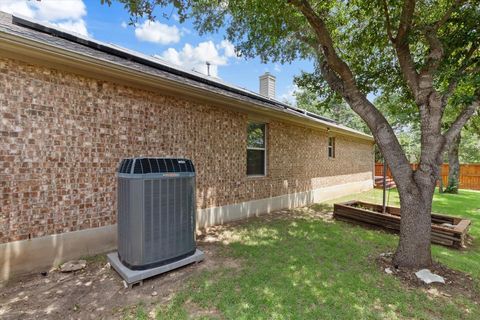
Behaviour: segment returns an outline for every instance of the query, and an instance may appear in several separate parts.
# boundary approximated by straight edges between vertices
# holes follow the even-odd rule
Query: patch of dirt
[[[332,223],[334,222],[333,213],[333,207],[330,206],[325,204],[315,204],[308,207],[304,207],[292,210],[295,213],[300,214],[300,217],[306,217],[315,219],[319,219],[323,221],[328,223]]]
[[[219,310],[210,308],[206,309],[201,307],[195,303],[189,300],[185,303],[185,308],[188,314],[190,319],[195,319],[208,317],[210,319],[224,319],[223,315],[222,314]]]
[[[0,283],[0,319],[115,319],[122,318],[126,315],[134,314],[139,303],[152,318],[155,314],[154,309],[159,305],[168,303],[177,292],[181,290],[188,279],[204,270],[214,270],[220,268],[228,268],[234,271],[242,269],[242,261],[231,258],[223,254],[224,246],[234,241],[238,241],[238,235],[233,231],[237,226],[249,223],[253,218],[264,221],[285,220],[303,218],[321,219],[327,222],[333,222],[331,206],[318,205],[290,210],[282,210],[205,229],[197,233],[197,245],[205,254],[205,260],[196,265],[190,265],[143,281],[143,286],[136,286],[132,289],[125,288],[122,279],[113,269],[108,266],[105,255],[94,256],[88,259],[86,268],[70,273],[62,273],[58,270],[52,270],[44,275],[40,274],[33,274],[14,279],[6,283]],[[192,317],[213,316],[222,316],[217,310],[205,310],[190,302],[185,305]]]
[[[123,279],[107,263],[106,256],[102,255],[89,258],[85,269],[70,273],[62,273],[58,270],[52,270],[45,275],[39,274],[34,274],[15,279],[3,284],[0,290],[0,319],[120,319],[129,314],[135,313],[136,305],[140,303],[151,317],[155,316],[155,309],[159,305],[168,303],[178,291],[182,289],[188,279],[204,270],[214,270],[221,267],[236,269],[241,269],[241,263],[220,253],[223,244],[218,239],[210,242],[198,241],[198,246],[205,254],[205,260],[197,264],[193,264],[143,281],[143,286],[136,285],[131,289],[124,288]],[[196,310],[193,314],[207,315],[206,310]],[[229,239],[219,231],[218,237]]]
[[[242,261],[224,255],[225,245],[240,240],[234,229],[255,220],[268,222],[278,220],[317,219],[330,223],[334,221],[331,206],[317,205],[290,210],[282,210],[201,230],[197,234],[197,245],[205,254],[205,260],[198,264],[193,264],[143,281],[143,286],[136,286],[132,289],[125,288],[121,277],[112,269],[108,267],[105,254],[89,258],[85,269],[70,273],[62,273],[57,270],[52,270],[45,275],[34,274],[15,279],[5,284],[0,283],[0,319],[118,319],[135,313],[138,303],[142,306],[150,317],[154,318],[157,307],[168,303],[179,290],[183,289],[187,280],[205,270],[211,271],[221,268],[229,268],[234,272],[242,269]],[[446,278],[447,285],[436,284],[426,285],[419,281],[413,273],[418,270],[396,269],[392,267],[391,256],[384,256],[376,259],[382,271],[389,267],[393,272],[392,276],[396,276],[408,287],[421,288],[432,297],[463,295],[480,302],[480,297],[470,276],[435,263],[431,271]],[[206,309],[188,300],[185,307],[191,318],[211,317],[222,319],[223,315],[217,309]]]
[[[464,273],[459,271],[453,270],[439,263],[436,262],[428,269],[433,273],[443,277],[446,284],[436,283],[427,284],[416,277],[415,273],[420,269],[406,268],[395,268],[392,262],[393,254],[391,253],[385,253],[375,259],[383,273],[387,267],[392,271],[391,275],[397,277],[405,285],[410,288],[419,288],[426,292],[431,299],[442,297],[448,298],[456,296],[461,296],[469,298],[477,304],[480,304],[480,293],[476,287],[475,282],[470,275]]]

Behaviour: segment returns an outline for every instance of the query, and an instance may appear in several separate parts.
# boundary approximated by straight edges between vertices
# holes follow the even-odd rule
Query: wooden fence
[[[460,164],[460,175],[459,188],[463,189],[467,189],[480,190],[480,163],[478,164]],[[446,186],[448,181],[449,164],[442,164],[441,174],[444,186]],[[375,176],[383,176],[383,163],[375,163]],[[387,176],[392,177],[391,173],[389,168],[387,168]],[[416,168],[417,164],[411,164],[412,168]]]

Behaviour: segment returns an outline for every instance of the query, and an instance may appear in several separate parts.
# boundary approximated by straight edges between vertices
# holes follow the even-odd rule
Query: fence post
[[[384,159],[383,166],[383,203],[382,207],[383,209],[383,213],[387,212],[386,211],[386,183],[387,167],[386,162]]]

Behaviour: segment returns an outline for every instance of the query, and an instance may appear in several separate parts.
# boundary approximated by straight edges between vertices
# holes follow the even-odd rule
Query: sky
[[[266,72],[273,74],[277,79],[276,84],[277,100],[294,103],[293,93],[295,89],[293,82],[293,77],[303,71],[313,71],[313,65],[311,61],[301,60],[288,64],[283,65],[276,63],[262,64],[259,59],[247,59],[236,56],[233,44],[225,39],[224,32],[199,36],[190,21],[180,24],[176,15],[170,11],[166,19],[160,12],[156,14],[157,18],[154,22],[148,21],[139,21],[135,26],[129,25],[129,15],[122,5],[115,3],[110,7],[101,4],[101,0],[43,0],[39,1],[17,0],[0,0],[0,11],[18,14],[57,26],[103,42],[115,44],[136,51],[163,59],[187,69],[207,74],[206,61],[210,63],[210,75],[232,84],[258,93],[259,82],[258,77]]]

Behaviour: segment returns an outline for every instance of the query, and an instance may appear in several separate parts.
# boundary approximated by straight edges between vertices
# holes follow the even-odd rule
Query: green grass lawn
[[[274,219],[269,221],[259,218],[234,227],[232,241],[221,248],[220,254],[240,260],[241,268],[223,267],[214,271],[206,271],[190,280],[184,289],[175,295],[169,304],[154,306],[158,319],[181,319],[190,317],[187,306],[192,303],[199,308],[216,312],[206,313],[206,318],[247,319],[403,319],[407,318],[428,319],[480,319],[480,302],[471,300],[461,295],[450,297],[433,297],[422,289],[408,287],[391,275],[387,275],[373,261],[380,253],[394,250],[398,240],[398,236],[380,231],[366,229],[341,222],[326,221],[306,215],[291,219]],[[461,190],[459,195],[436,195],[434,201],[434,212],[467,217],[473,221],[470,233],[475,239],[473,246],[466,251],[453,250],[438,246],[433,246],[434,259],[452,268],[471,274],[475,281],[480,282],[480,192]],[[381,190],[373,191],[344,198],[336,201],[358,199],[373,202],[381,202]],[[389,194],[389,205],[398,205],[398,195],[394,189]],[[146,319],[147,311],[141,306],[133,316]],[[326,210],[327,205],[313,205],[314,210]]]
[[[432,247],[433,257],[440,262],[454,269],[468,273],[480,281],[480,191],[460,190],[458,194],[442,194],[436,193],[434,197],[433,208],[432,212],[456,216],[460,216],[472,221],[472,225],[468,233],[475,239],[467,251],[458,251],[435,245]],[[355,199],[362,200],[369,202],[382,203],[382,190],[375,189],[369,192],[334,200],[339,201]],[[399,198],[396,189],[387,191],[388,204],[394,206],[399,206]]]

